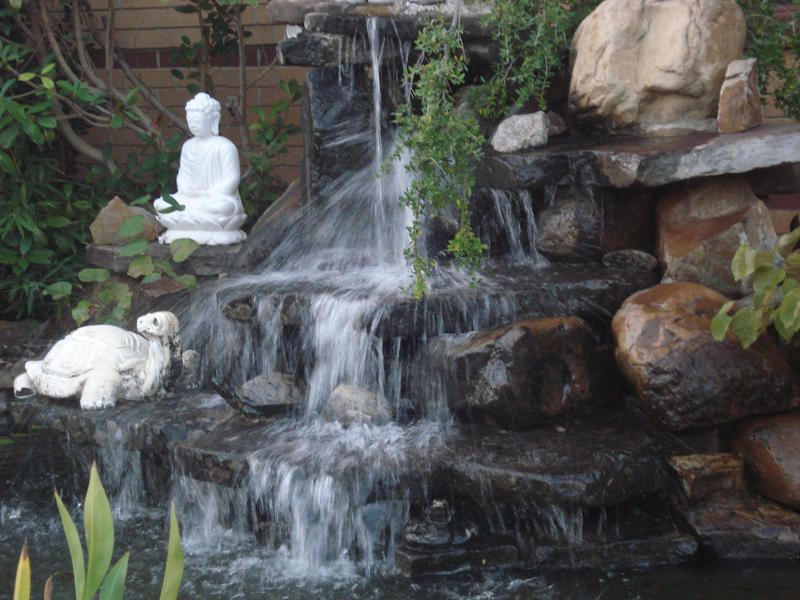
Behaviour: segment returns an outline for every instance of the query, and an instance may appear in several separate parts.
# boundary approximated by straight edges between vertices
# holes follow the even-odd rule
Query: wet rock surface
[[[345,426],[357,423],[380,424],[388,423],[392,418],[392,409],[386,398],[372,391],[348,384],[340,384],[332,391],[322,412],[322,417],[328,421],[338,421]]]
[[[441,374],[450,407],[466,422],[481,422],[512,429],[525,429],[539,423],[566,418],[587,412],[601,405],[604,397],[603,390],[590,365],[592,361],[593,335],[588,325],[580,318],[559,317],[519,321],[498,329],[432,339],[428,345],[428,355]]]
[[[730,267],[732,258],[742,243],[748,243],[759,252],[774,249],[777,239],[768,208],[752,192],[744,177],[730,176],[706,179],[699,182],[680,184],[670,189],[659,199],[656,210],[658,222],[658,236],[657,253],[665,269],[665,280],[670,281],[682,281],[703,284],[723,294],[738,297],[746,294],[751,285],[750,280],[735,281]]]
[[[322,190],[343,173],[363,167],[371,162],[374,150],[374,137],[370,131],[372,110],[371,83],[366,80],[366,75],[360,70],[343,80],[339,67],[320,67],[308,72],[302,100],[303,122],[303,196],[305,202],[318,198]]]
[[[513,276],[508,266],[499,262],[494,269],[486,270],[485,278],[476,288],[464,287],[441,292],[433,289],[422,302],[400,296],[364,319],[365,324],[378,321],[374,331],[382,337],[395,336],[440,335],[444,333],[458,333],[497,326],[525,317],[550,317],[568,314],[580,317],[593,324],[599,321],[607,323],[608,316],[614,313],[630,294],[654,284],[659,278],[658,273],[602,268],[595,265],[556,266],[541,268],[519,264],[514,265]],[[485,320],[477,320],[489,305],[493,308]]]
[[[731,334],[721,343],[713,339],[710,332],[710,320],[727,298],[698,284],[682,283],[659,284],[628,298],[612,320],[612,330],[617,342],[616,359],[621,370],[638,395],[643,410],[658,422],[673,431],[707,427],[733,421],[748,415],[783,411],[798,406],[795,376],[772,341],[764,335],[746,351]]]
[[[788,413],[786,414],[762,417],[747,420],[737,424],[734,432],[733,447],[742,457],[759,493],[766,497],[796,509],[800,509],[800,413]]]
[[[304,386],[291,374],[271,372],[256,377],[245,382],[238,391],[243,402],[259,413],[268,417],[296,410],[304,395]]]
[[[464,427],[463,433],[449,444],[450,448],[446,457],[444,479],[452,491],[485,501],[520,506],[557,504],[566,505],[595,506],[616,504],[630,497],[663,489],[670,482],[662,461],[662,442],[648,433],[644,424],[621,413],[589,422],[573,423],[560,427],[544,426],[524,432],[500,431],[476,427]]]
[[[800,552],[800,515],[775,503],[759,498],[736,498],[714,501],[694,507],[678,508],[688,529],[698,540],[701,552],[713,557],[733,559],[772,559],[795,558]]]
[[[716,112],[719,90],[729,63],[740,57],[745,39],[745,21],[741,8],[732,0],[693,0],[689,2],[644,0],[605,0],[581,24],[574,35],[572,47],[572,67],[569,102],[571,111],[581,119],[608,130],[658,134],[708,129]]]
[[[628,249],[623,250],[616,250],[603,255],[602,262],[604,266],[619,269],[628,269],[650,271],[654,271],[659,268],[659,262],[657,258],[651,254],[640,250]]]

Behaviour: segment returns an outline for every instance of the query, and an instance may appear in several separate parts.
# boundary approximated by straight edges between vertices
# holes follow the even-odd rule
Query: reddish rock
[[[733,133],[745,131],[759,125],[762,120],[762,110],[758,83],[757,62],[755,58],[732,61],[728,66],[720,92],[720,97],[718,111],[718,130],[722,133]]]
[[[800,414],[795,413],[756,418],[738,424],[735,430],[733,447],[743,457],[749,474],[754,478],[758,492],[767,497],[800,510]]]
[[[510,429],[526,429],[536,424],[587,411],[601,402],[605,392],[610,391],[609,380],[600,382],[594,372],[597,361],[591,350],[594,346],[593,336],[587,324],[578,317],[557,317],[521,321],[496,329],[467,334],[434,338],[429,345],[429,357],[442,374],[449,405],[462,417]]]
[[[134,239],[143,238],[154,242],[163,228],[152,213],[140,207],[131,207],[125,204],[119,197],[115,196],[99,213],[90,226],[93,243],[97,245],[115,245],[126,244]],[[142,232],[129,238],[123,238],[118,233],[119,227],[128,219],[135,215],[142,215],[144,219],[144,226]]]
[[[744,490],[744,466],[742,461],[731,453],[721,453],[719,454],[696,454],[671,457],[666,461],[677,475],[682,489],[687,499],[692,502],[736,496]]]
[[[638,396],[643,410],[672,431],[710,427],[750,415],[783,411],[798,406],[794,375],[773,342],[764,335],[746,351],[731,334],[722,342],[718,342],[710,335],[710,321],[719,308],[728,299],[708,288],[690,283],[660,284],[629,297],[613,318],[612,330],[617,342],[616,357],[617,363]]]
[[[746,242],[759,251],[773,248],[777,240],[769,211],[764,204],[754,195],[745,179],[739,176],[724,176],[673,186],[659,199],[656,209],[658,228],[657,254],[665,269],[665,281],[684,281],[703,284],[721,293],[738,297],[748,292],[749,281],[734,281],[730,266],[732,257],[741,244]]]

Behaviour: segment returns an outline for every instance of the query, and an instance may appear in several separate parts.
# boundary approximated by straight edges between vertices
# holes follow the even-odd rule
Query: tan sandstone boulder
[[[654,134],[673,134],[690,130],[714,130],[720,88],[729,63],[741,56],[745,35],[745,23],[742,11],[733,0],[605,0],[581,23],[573,39],[569,108],[577,116],[607,130]]]
[[[714,341],[710,332],[711,319],[727,298],[704,286],[688,283],[666,283],[638,292],[627,299],[612,320],[612,330],[617,343],[616,362],[639,398],[643,410],[672,431],[711,427],[750,415],[789,410],[798,405],[794,375],[773,342],[764,335],[745,351],[731,333],[723,342]]]
[[[738,297],[748,293],[749,281],[735,281],[731,269],[731,260],[741,244],[746,242],[759,251],[769,250],[775,246],[777,239],[769,210],[752,192],[746,180],[739,176],[723,176],[672,186],[659,200],[656,207],[658,227],[657,254],[664,268],[666,281],[683,281],[703,284],[723,294]]]

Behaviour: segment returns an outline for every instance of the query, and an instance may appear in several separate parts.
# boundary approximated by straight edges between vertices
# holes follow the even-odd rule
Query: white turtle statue
[[[14,379],[15,397],[22,398],[36,394],[57,398],[66,398],[80,395],[80,406],[84,409],[99,409],[114,406],[117,399],[136,400],[160,396],[180,378],[182,367],[181,345],[178,320],[172,312],[155,312],[138,317],[137,333],[109,325],[97,325],[81,327],[56,343],[41,361],[27,361],[24,372]]]

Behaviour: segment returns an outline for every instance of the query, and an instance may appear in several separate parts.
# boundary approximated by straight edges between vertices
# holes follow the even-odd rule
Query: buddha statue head
[[[219,124],[221,112],[221,106],[219,102],[204,92],[200,92],[185,104],[185,108],[188,127],[194,136],[201,138],[209,137],[211,135],[219,135]]]

